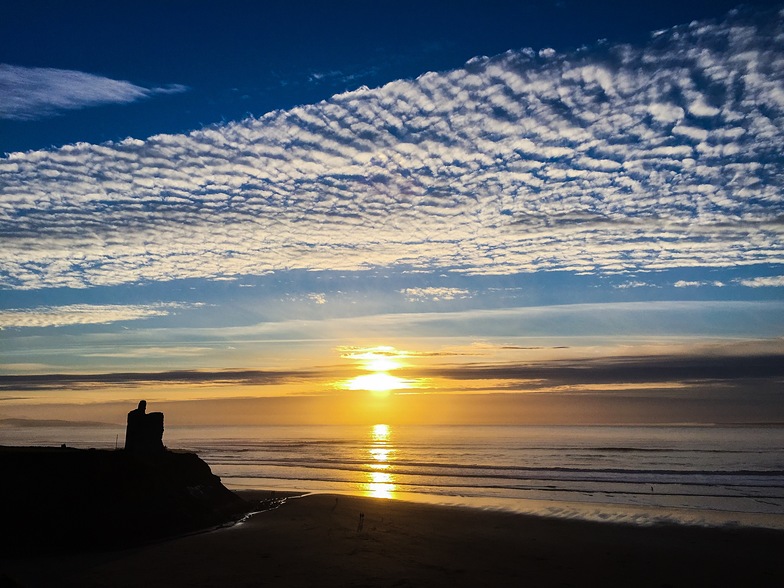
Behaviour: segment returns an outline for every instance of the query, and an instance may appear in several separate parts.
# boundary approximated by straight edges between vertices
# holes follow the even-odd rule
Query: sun
[[[346,387],[350,390],[364,390],[373,392],[379,394],[387,394],[394,390],[409,388],[410,386],[406,380],[389,374],[385,372],[376,372],[374,373],[361,375],[348,380]]]
[[[377,396],[386,396],[395,391],[421,387],[423,379],[409,379],[392,375],[391,371],[410,367],[404,359],[412,356],[412,352],[398,350],[394,346],[383,346],[367,347],[347,346],[338,348],[341,353],[341,358],[353,360],[356,368],[370,373],[363,374],[334,384],[339,388],[349,390],[359,390],[368,391]]]

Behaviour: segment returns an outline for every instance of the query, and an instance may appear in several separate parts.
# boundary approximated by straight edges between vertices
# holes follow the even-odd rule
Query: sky
[[[329,423],[645,423],[784,422],[784,207],[784,2],[676,1],[408,2],[32,2],[7,2],[0,35],[0,424],[33,424],[47,420],[120,422],[140,397],[167,413],[168,422],[188,424]]]

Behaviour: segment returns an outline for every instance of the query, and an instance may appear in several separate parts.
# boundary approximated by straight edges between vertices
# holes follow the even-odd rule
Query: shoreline
[[[784,513],[745,512],[722,509],[694,508],[688,506],[628,505],[596,501],[587,502],[522,498],[437,495],[396,491],[392,497],[376,497],[369,494],[336,491],[259,489],[243,487],[234,487],[229,484],[228,489],[243,498],[267,495],[274,492],[280,495],[318,495],[322,494],[381,499],[441,507],[474,509],[485,512],[496,512],[527,516],[598,523],[623,524],[645,527],[667,525],[716,529],[727,528],[758,529],[784,532]]]
[[[437,586],[516,585],[647,586],[740,585],[771,586],[784,585],[784,570],[778,561],[784,549],[784,531],[747,528],[715,528],[668,525],[646,526],[552,518],[472,508],[443,506],[339,494],[287,495],[284,503],[277,508],[257,513],[239,524],[121,551],[0,561],[0,572],[20,586],[218,586]],[[268,496],[271,491],[241,492],[245,499]]]

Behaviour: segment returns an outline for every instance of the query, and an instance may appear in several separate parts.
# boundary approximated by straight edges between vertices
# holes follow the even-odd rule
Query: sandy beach
[[[200,587],[237,586],[651,586],[780,586],[784,580],[784,565],[779,558],[784,551],[784,533],[750,529],[715,529],[671,526],[639,527],[533,517],[500,512],[436,506],[351,496],[311,495],[290,499],[277,509],[254,515],[240,525],[163,541],[139,548],[116,552],[2,561],[5,586],[139,586]],[[262,499],[270,493],[248,492],[244,497]]]

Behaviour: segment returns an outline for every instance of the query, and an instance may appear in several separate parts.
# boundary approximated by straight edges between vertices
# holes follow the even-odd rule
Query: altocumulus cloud
[[[178,93],[187,90],[185,86],[177,85],[155,88],[145,88],[126,81],[112,79],[78,71],[49,68],[32,68],[0,64],[0,93],[4,97],[0,103],[0,118],[16,120],[30,120],[54,115],[65,110],[70,110],[111,103],[129,103],[158,94]]]
[[[102,145],[76,144],[54,150],[12,154],[0,161],[0,227],[5,241],[0,256],[0,286],[7,288],[79,287],[192,277],[216,278],[293,268],[351,270],[396,264],[482,274],[561,270],[605,273],[697,266],[715,267],[783,262],[781,225],[784,127],[784,13],[732,12],[723,22],[695,23],[655,34],[646,46],[602,45],[566,54],[525,50],[470,61],[464,68],[338,95],[327,101],[182,135],[163,135]]]

